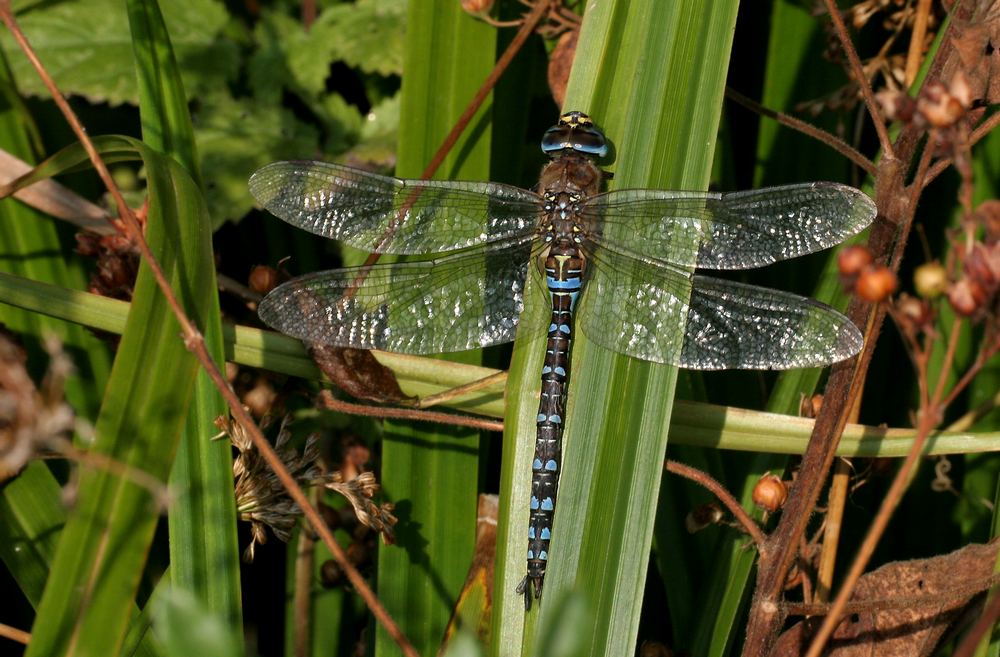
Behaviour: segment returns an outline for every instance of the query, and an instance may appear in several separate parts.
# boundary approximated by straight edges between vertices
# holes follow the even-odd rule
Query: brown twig
[[[883,156],[890,159],[895,159],[894,148],[871,87],[867,79],[863,66],[850,38],[835,0],[824,0],[827,9],[841,45],[844,50],[849,62],[851,71],[862,93],[868,111],[873,120]]]
[[[125,201],[84,128],[21,31],[11,10],[9,0],[0,0],[0,18],[11,32],[15,40],[33,66],[84,148],[102,181],[114,200],[120,216],[131,233],[137,248],[150,270],[168,305],[181,327],[185,346],[196,357],[227,403],[234,418],[246,429],[254,444],[323,541],[373,614],[408,657],[417,657],[416,651],[379,601],[362,576],[352,565],[315,508],[289,472],[230,387],[208,352],[202,334],[184,312],[158,263],[145,240],[137,219]]]
[[[376,417],[384,419],[402,419],[437,423],[475,428],[485,430],[503,432],[503,422],[470,416],[428,411],[417,409],[410,409],[391,407],[382,407],[358,404],[337,399],[328,390],[320,391],[318,401],[326,409],[358,416]]]
[[[931,7],[931,0],[919,0],[913,26],[906,60],[904,78],[904,85],[909,88],[916,79],[921,62],[921,58]]]
[[[316,552],[315,547],[315,535],[305,527],[298,532],[294,570],[294,592],[293,657],[306,657],[310,656],[311,638],[313,592],[312,587]],[[310,499],[315,503],[319,502],[319,488],[313,488],[309,493]]]
[[[703,471],[673,460],[667,459],[664,462],[664,467],[667,471],[688,479],[708,490],[715,495],[732,514],[737,521],[752,539],[760,552],[766,545],[765,536],[759,526],[746,512],[741,505],[720,483]]]
[[[475,113],[495,86],[500,77],[542,19],[550,10],[553,0],[538,0],[531,12],[526,15],[520,28],[458,120],[428,164],[421,176],[422,179],[430,179],[441,165],[448,153],[453,147]]]
[[[874,176],[877,171],[876,165],[858,151],[842,140],[831,134],[806,122],[786,114],[768,108],[756,102],[727,86],[725,92],[726,97],[754,112],[772,119],[822,143],[839,153],[863,170],[870,176]]]
[[[454,387],[437,394],[430,395],[420,398],[416,404],[417,408],[423,409],[452,400],[465,395],[488,387],[499,382],[506,382],[509,373],[506,371],[501,371],[497,373],[471,382],[463,385]]]
[[[30,643],[31,635],[27,632],[2,623],[0,623],[0,637],[4,637],[27,646]]]
[[[836,461],[830,487],[827,494],[827,513],[824,526],[823,541],[817,572],[816,600],[823,602],[828,600],[831,593],[843,515],[847,500],[851,471],[851,467],[845,459],[841,458]]]

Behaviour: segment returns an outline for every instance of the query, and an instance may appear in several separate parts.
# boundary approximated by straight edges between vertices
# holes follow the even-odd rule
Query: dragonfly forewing
[[[754,268],[828,248],[867,227],[876,215],[875,205],[868,196],[856,189],[836,183],[816,182],[723,194],[634,189],[613,191],[598,196],[586,203],[585,213],[603,222],[602,243],[618,250],[641,254],[668,263],[714,269],[739,269]]]
[[[336,239],[368,252],[398,254],[422,254],[447,252],[487,243],[499,243],[533,233],[540,215],[541,199],[536,193],[500,183],[402,180],[335,164],[315,161],[282,161],[267,165],[254,173],[249,182],[250,191],[262,206],[288,223],[325,237]]]
[[[330,270],[299,277],[277,287],[260,304],[258,312],[263,321],[277,330],[304,340],[337,346],[420,354],[460,351],[512,341],[524,306],[524,289],[530,261],[531,240],[524,238],[490,252],[457,253],[437,260],[376,265],[372,267]]]

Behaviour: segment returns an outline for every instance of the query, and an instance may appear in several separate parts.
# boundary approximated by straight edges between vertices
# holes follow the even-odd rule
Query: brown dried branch
[[[469,416],[413,409],[372,406],[352,403],[337,399],[328,391],[322,391],[319,395],[318,402],[323,408],[353,415],[391,419],[403,419],[430,422],[502,432],[504,422]]]
[[[765,547],[766,543],[765,537],[762,531],[755,521],[748,515],[739,502],[720,483],[703,471],[673,460],[668,459],[664,460],[664,467],[667,471],[688,479],[708,490],[720,500],[732,514],[739,524],[753,540],[759,551]]]

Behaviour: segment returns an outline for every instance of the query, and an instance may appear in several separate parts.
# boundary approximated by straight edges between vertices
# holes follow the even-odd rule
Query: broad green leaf
[[[404,66],[403,60],[406,14],[406,0],[360,0],[354,3],[337,4],[326,9],[310,28],[312,51],[326,43],[332,57],[360,70],[385,76],[402,74]],[[308,57],[309,53],[305,50],[302,54]]]
[[[195,134],[201,158],[201,169],[207,173],[206,198],[215,229],[227,220],[242,218],[254,205],[246,186],[249,176],[256,169],[273,160],[316,156],[318,137],[316,129],[300,121],[289,111],[274,105],[260,105],[248,99],[234,99],[227,94],[217,91],[203,96],[193,117]]]
[[[582,655],[622,655],[634,652],[676,375],[676,369],[637,361],[596,348],[578,331],[573,354],[560,489],[540,618],[523,639],[517,625],[524,603],[509,590],[523,575],[526,516],[500,517],[498,553],[498,582],[493,655],[518,654],[533,637],[543,638],[551,621],[548,604],[570,589],[581,592],[595,621],[582,627]],[[564,108],[586,110],[608,134],[616,153],[614,186],[699,189],[708,183],[736,9],[735,2],[702,6],[691,3],[611,2],[592,6],[585,16]],[[513,514],[527,506],[529,466],[539,385],[533,381],[542,362],[539,342],[517,342],[508,386],[510,407],[506,416],[505,459],[501,495],[512,495]]]
[[[82,96],[95,103],[137,103],[138,93],[134,71],[132,44],[124,4],[118,0],[67,0],[54,3],[22,2],[23,12],[18,16],[21,27],[60,89],[65,93]],[[167,3],[165,18],[191,97],[224,83],[235,73],[237,51],[234,44],[218,38],[228,19],[223,4],[214,0],[191,0]],[[14,75],[26,94],[49,96],[26,59],[22,55],[5,29],[0,36],[0,45],[10,60]]]

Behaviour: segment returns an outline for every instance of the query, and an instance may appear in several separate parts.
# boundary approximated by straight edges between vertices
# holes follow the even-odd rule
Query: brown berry
[[[336,587],[341,585],[344,579],[344,574],[341,568],[334,560],[330,559],[323,562],[320,568],[319,578],[322,586],[327,589]]]
[[[759,508],[769,513],[773,513],[782,507],[787,497],[787,488],[781,478],[771,473],[767,473],[760,478],[753,489],[752,496],[754,504]]]
[[[488,13],[492,8],[493,4],[493,0],[461,0],[461,6],[464,12],[477,16]]]
[[[249,287],[255,292],[259,294],[266,294],[276,287],[278,283],[278,271],[272,267],[260,265],[253,267],[249,277]]]
[[[873,262],[873,257],[870,251],[866,247],[858,245],[853,245],[842,248],[838,254],[838,265],[839,271],[843,276],[850,277],[857,276],[867,267]]]
[[[880,302],[886,299],[895,291],[897,283],[894,273],[883,265],[876,265],[868,268],[861,273],[855,285],[855,291],[862,299],[872,302]]]
[[[947,273],[944,267],[939,263],[935,261],[920,265],[914,272],[914,287],[918,295],[925,299],[934,299],[940,296],[946,291],[948,283]]]

